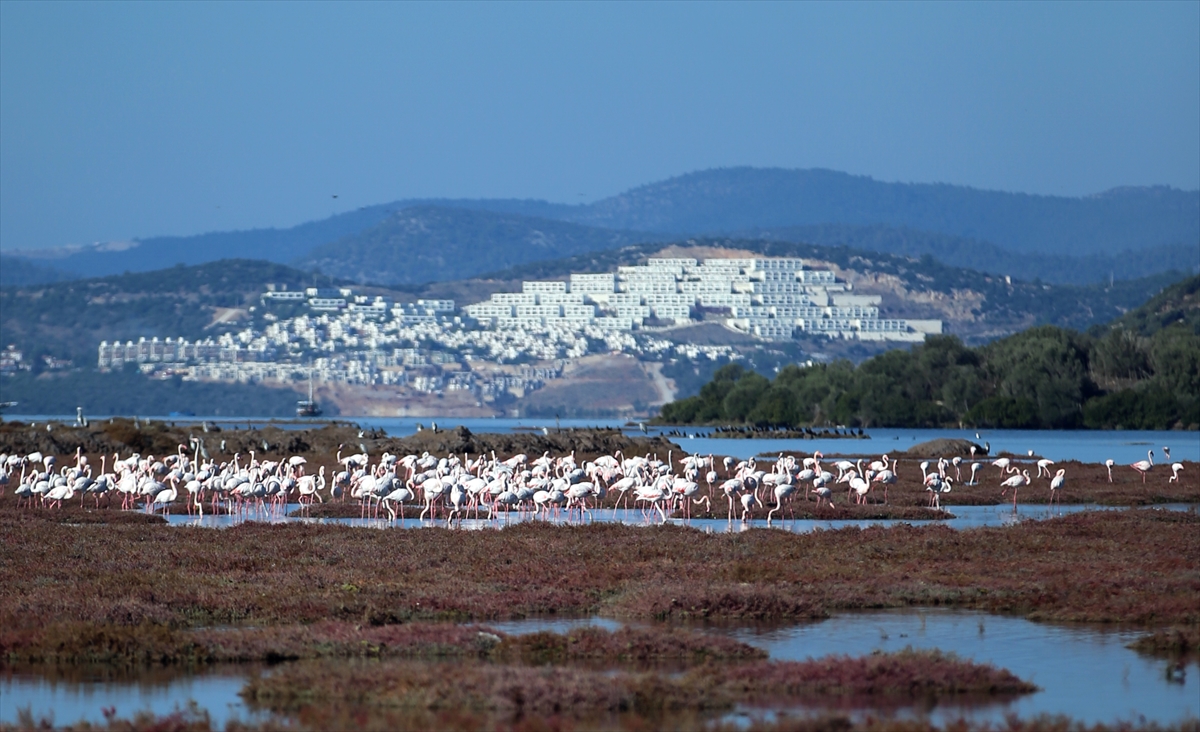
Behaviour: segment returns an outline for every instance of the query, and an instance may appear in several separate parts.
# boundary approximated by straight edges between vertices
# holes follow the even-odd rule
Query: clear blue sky
[[[518,197],[582,203],[691,170],[734,165],[832,168],[886,180],[940,182],[1031,193],[1083,195],[1122,185],[1164,184],[1187,189],[1200,188],[1200,2],[1128,3],[747,4],[83,3],[0,1],[0,248],[15,249],[298,223],[360,206],[409,197]]]

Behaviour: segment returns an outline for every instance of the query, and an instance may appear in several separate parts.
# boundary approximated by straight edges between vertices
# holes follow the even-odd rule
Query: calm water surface
[[[1041,687],[1040,692],[993,704],[965,706],[946,704],[932,713],[937,722],[965,717],[978,722],[1002,723],[1007,713],[1026,718],[1040,714],[1064,714],[1088,724],[1140,719],[1166,724],[1200,716],[1200,664],[1194,661],[1183,668],[1165,660],[1139,655],[1126,647],[1139,633],[1088,626],[1060,626],[1034,623],[1024,619],[957,610],[923,609],[852,613],[813,623],[771,628],[708,626],[707,632],[720,633],[767,651],[773,660],[802,660],[830,655],[862,656],[877,651],[892,652],[906,649],[938,649],[1009,670]],[[615,621],[600,618],[538,619],[492,624],[496,629],[515,635],[542,631],[565,632],[578,627],[599,626],[611,630],[621,626]]]
[[[1086,511],[1127,510],[1123,508],[1084,504],[1048,505],[1019,505],[1015,513],[1011,505],[977,506],[946,506],[954,518],[929,521],[864,519],[860,520],[788,520],[777,515],[770,528],[799,533],[853,527],[938,524],[957,529],[964,529],[1012,525],[1025,521],[1046,519]],[[300,518],[286,515],[299,508],[298,504],[290,504],[285,512],[195,516],[168,515],[170,525],[180,527],[225,528],[246,522],[335,524],[381,529],[409,529],[447,526],[445,519],[437,521],[408,518],[395,520],[368,518]],[[467,519],[455,522],[453,527],[468,530],[497,529],[512,524],[537,520],[545,520],[557,524],[572,524],[596,522],[646,526],[659,524],[662,520],[656,512],[648,515],[639,510],[627,509],[600,509],[581,520],[577,511],[568,519],[565,513],[546,519],[539,519],[535,514],[522,512],[500,513],[496,519]],[[711,533],[741,532],[754,528],[768,528],[765,520],[760,519],[743,523],[737,517],[732,521],[721,519],[670,519],[668,523],[696,528]],[[1196,510],[1191,504],[1164,504],[1136,510]],[[481,517],[487,513],[481,509]]]
[[[1139,655],[1125,647],[1138,633],[1091,626],[1056,626],[976,612],[932,609],[852,613],[813,623],[780,627],[706,626],[702,631],[723,634],[764,649],[774,660],[800,660],[834,654],[857,656],[877,651],[898,651],[907,647],[942,650],[1007,669],[1041,687],[1041,691],[1012,700],[972,706],[945,704],[930,712],[936,722],[965,716],[978,722],[1002,723],[1007,713],[1025,718],[1040,714],[1063,714],[1088,723],[1143,720],[1168,725],[1200,715],[1200,663],[1179,666],[1168,661]],[[245,678],[226,671],[198,676],[182,676],[161,683],[49,682],[36,677],[14,676],[0,679],[0,722],[14,723],[19,709],[30,708],[36,716],[53,712],[55,722],[103,721],[102,708],[114,706],[123,717],[147,709],[166,714],[194,699],[222,727],[226,720],[252,718],[237,696]],[[511,635],[541,631],[564,632],[587,625],[617,630],[622,623],[602,618],[540,619],[490,624]]]
[[[827,454],[865,456],[902,452],[916,444],[938,438],[959,438],[990,445],[992,455],[1004,451],[1024,456],[1030,450],[1041,456],[1057,461],[1066,460],[1099,463],[1111,458],[1118,464],[1128,464],[1146,458],[1147,449],[1155,450],[1155,463],[1166,462],[1162,446],[1171,447],[1173,461],[1200,461],[1200,433],[1173,431],[1059,431],[1013,430],[877,429],[866,430],[869,439],[823,439],[801,440],[749,439],[716,439],[705,437],[712,430],[702,427],[663,428],[647,426],[646,433],[652,435],[676,430],[688,436],[671,438],[691,453],[731,455],[742,458],[758,455],[772,455],[784,450],[821,451]],[[345,418],[365,428],[377,428],[392,436],[401,437],[413,434],[420,428],[450,429],[461,424],[475,433],[553,430],[557,428],[601,427],[622,429],[629,434],[642,434],[640,429],[621,420],[553,419],[535,418],[519,419],[407,418]],[[224,427],[260,426],[268,422],[260,418],[233,418],[217,417],[206,420]],[[10,420],[43,422],[49,420],[74,423],[75,415],[10,415]],[[299,429],[327,423],[321,420],[308,422],[296,420],[274,423],[285,429]],[[203,417],[150,417],[156,421],[199,424]]]

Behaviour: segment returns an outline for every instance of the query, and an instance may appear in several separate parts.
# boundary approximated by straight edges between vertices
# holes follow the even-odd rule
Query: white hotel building
[[[521,293],[496,293],[487,301],[465,307],[464,312],[484,325],[499,329],[542,331],[553,328],[579,329],[587,325],[604,330],[629,330],[644,327],[648,318],[680,325],[692,323],[699,308],[728,311],[727,326],[766,340],[786,340],[803,333],[867,340],[922,341],[927,334],[943,332],[941,320],[879,319],[880,296],[851,294],[851,286],[837,281],[832,270],[805,269],[802,260],[794,258],[728,259],[650,258],[645,266],[621,266],[615,274],[571,274],[568,281],[525,281]]]

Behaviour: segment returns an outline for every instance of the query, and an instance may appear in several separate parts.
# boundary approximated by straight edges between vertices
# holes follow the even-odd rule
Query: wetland
[[[58,509],[18,507],[11,491],[0,497],[0,726],[89,724],[116,729],[307,728],[504,729],[968,729],[1068,729],[1074,725],[1196,727],[1200,633],[1200,491],[1196,463],[1186,462],[1182,480],[1117,470],[1110,484],[1104,465],[1059,461],[1070,477],[1059,506],[1048,506],[1048,481],[1034,481],[1013,506],[1000,494],[998,470],[987,464],[975,485],[957,485],[931,510],[916,456],[899,456],[898,483],[857,506],[842,492],[823,510],[799,493],[768,529],[765,508],[730,521],[722,503],[667,521],[616,506],[613,491],[586,515],[547,518],[517,511],[462,522],[364,519],[355,501],[318,503],[305,518],[294,504],[264,515],[153,515],[79,498]],[[316,470],[347,437],[375,452],[393,438],[336,434],[319,443],[300,429],[282,433]],[[287,455],[262,435],[226,431],[223,438]],[[447,429],[431,440],[491,440]],[[602,454],[616,444],[574,435],[581,456],[586,439]]]

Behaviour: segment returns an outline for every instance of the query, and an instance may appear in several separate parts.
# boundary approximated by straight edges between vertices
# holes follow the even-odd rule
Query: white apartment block
[[[691,258],[650,258],[645,265],[619,266],[614,274],[571,274],[568,281],[525,281],[520,293],[496,293],[489,301],[464,308],[471,317],[499,329],[520,329],[536,332],[586,323],[607,330],[630,330],[644,327],[647,317],[680,325],[692,322],[695,307],[729,311],[728,326],[757,337],[772,340],[793,338],[797,333],[819,333],[830,337],[899,340],[921,340],[925,334],[941,332],[941,321],[911,321],[879,318],[880,296],[850,294],[851,286],[838,281],[833,271],[807,268],[800,258],[707,259],[701,262]]]
[[[563,293],[567,292],[567,282],[559,281],[524,281],[522,284],[522,292],[539,294],[544,293]]]

